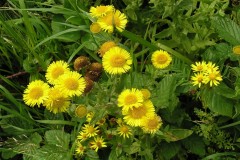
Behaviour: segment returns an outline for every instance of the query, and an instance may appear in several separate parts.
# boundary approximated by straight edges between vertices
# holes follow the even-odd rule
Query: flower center
[[[126,63],[126,59],[121,56],[116,56],[112,58],[111,61],[111,66],[114,67],[121,67]]]
[[[130,105],[136,103],[137,101],[137,99],[135,95],[129,95],[125,97],[125,103],[126,105]]]
[[[106,16],[105,16],[103,21],[109,26],[112,26],[114,22],[114,20],[113,13],[110,13]]]
[[[115,15],[114,16],[114,20],[113,18],[114,22],[113,20],[114,26],[120,27],[118,26],[120,26],[120,22],[119,18]]]
[[[31,98],[32,99],[38,99],[43,96],[43,91],[41,87],[34,87],[36,88],[32,88],[30,91],[29,95]]]
[[[60,108],[64,105],[65,99],[66,98],[60,97],[58,98],[57,98],[53,101],[52,106],[55,108]]]
[[[96,12],[98,12],[100,14],[104,15],[106,13],[107,9],[107,7],[105,6],[99,6],[96,8]]]
[[[100,142],[96,142],[97,147],[100,148],[102,147],[102,143]]]
[[[55,80],[56,79],[61,75],[64,73],[64,69],[60,67],[56,68],[55,67],[52,71],[52,76]]]
[[[216,74],[212,73],[209,74],[209,79],[211,80],[215,80],[216,76]]]
[[[201,71],[202,69],[203,71],[203,67],[204,66],[201,65],[197,66],[197,70]]]
[[[156,129],[159,123],[158,123],[157,119],[150,119],[148,122],[148,128],[151,129]]]
[[[65,83],[66,88],[70,90],[77,90],[79,85],[77,80],[73,78],[68,78],[67,80],[66,78],[64,85]]]
[[[137,108],[135,107],[134,106],[132,110],[129,111],[132,113],[130,113],[132,117],[132,118],[137,119],[139,119],[146,115],[147,110],[146,109],[144,106],[141,106]]]
[[[90,134],[95,132],[95,128],[93,126],[89,126],[87,130],[89,132],[87,133],[91,133]]]
[[[166,55],[162,54],[161,54],[157,56],[157,63],[162,64],[166,63],[168,59]]]
[[[82,118],[86,116],[87,114],[87,110],[85,106],[79,106],[77,107],[75,112],[78,117]]]
[[[126,133],[130,132],[129,131],[128,127],[124,126],[123,125],[120,129],[121,132],[126,134]]]
[[[203,81],[203,77],[201,76],[202,77],[198,77],[197,80],[198,82],[202,82]]]

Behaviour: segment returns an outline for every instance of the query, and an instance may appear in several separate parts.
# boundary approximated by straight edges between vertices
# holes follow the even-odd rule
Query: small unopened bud
[[[113,41],[108,41],[104,43],[100,46],[100,47],[98,51],[99,56],[102,57],[103,57],[103,56],[107,51],[113,47],[117,46],[117,44]]]
[[[82,105],[80,105],[76,108],[75,113],[75,115],[80,118],[82,118],[86,116],[88,112],[86,106]]]

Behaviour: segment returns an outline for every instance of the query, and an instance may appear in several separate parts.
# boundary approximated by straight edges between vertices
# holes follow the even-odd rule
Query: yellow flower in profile
[[[104,70],[108,73],[111,74],[120,74],[128,72],[131,69],[132,59],[130,55],[126,50],[119,47],[114,47],[112,48],[104,54],[102,61]]]
[[[114,29],[114,27],[121,32],[125,29],[127,22],[127,18],[125,14],[120,12],[119,10],[114,10],[116,11],[110,12],[104,16],[99,18],[97,21],[101,27],[102,29],[103,30],[109,33],[112,33]]]
[[[120,125],[117,129],[117,133],[124,138],[130,138],[128,137],[132,135],[132,131],[130,127],[126,125]]]
[[[191,77],[192,82],[193,86],[198,85],[199,89],[200,88],[202,83],[203,83],[204,76],[203,73],[199,72],[200,73],[195,73],[194,76]]]
[[[239,55],[240,55],[240,45],[236,46],[234,46],[233,49],[233,53]]]
[[[208,84],[206,83],[210,83],[210,87],[214,86],[213,85],[217,86],[220,82],[221,80],[222,82],[222,77],[219,71],[213,70],[214,71],[209,70],[208,74],[207,72],[203,80],[203,83]]]
[[[75,150],[77,155],[82,156],[83,156],[86,149],[85,145],[84,147],[80,142],[77,142],[76,150]]]
[[[85,108],[87,107],[83,105],[79,105],[76,109],[75,111],[75,115],[80,118],[82,118],[86,116],[88,112],[87,108]]]
[[[88,139],[87,133],[86,133],[82,131],[78,133],[80,134],[77,136],[78,141],[79,139],[81,143],[83,141],[84,141]]]
[[[87,113],[86,118],[86,120],[89,124],[94,116],[94,113],[92,112],[88,112],[90,113]]]
[[[25,103],[26,104],[32,107],[36,105],[38,105],[38,108],[46,99],[47,101],[49,89],[49,85],[40,80],[36,80],[31,82],[30,82],[26,89],[24,90],[23,99]]]
[[[83,128],[83,132],[87,134],[87,137],[90,137],[88,138],[96,136],[98,132],[99,132],[98,127],[93,126],[95,125],[85,124]]]
[[[67,110],[70,106],[70,99],[62,92],[57,88],[51,88],[48,93],[48,99],[44,101],[44,104],[42,105],[46,106],[46,107],[49,111],[54,113],[54,114],[62,112],[66,112]]]
[[[155,114],[155,115],[150,117],[146,117],[143,119],[141,128],[142,128],[144,132],[153,134],[156,133],[157,129],[158,131],[162,124],[162,121],[160,117]]]
[[[134,107],[138,108],[136,107],[142,106],[143,102],[143,95],[141,91],[135,88],[131,88],[133,89],[126,89],[121,92],[118,97],[118,105],[119,107],[123,107],[123,110],[128,111],[128,110],[133,108]]]
[[[127,111],[122,110],[122,114],[124,115],[124,118],[123,118],[128,125],[133,126],[141,126],[142,124],[142,120],[146,117],[154,116],[155,112],[155,109],[152,102],[149,100],[145,101],[144,101],[142,106],[136,107],[132,107],[134,108],[130,109]]]
[[[168,67],[172,60],[172,58],[168,53],[168,52],[162,50],[158,50],[156,51],[152,54],[152,55],[151,59],[152,63],[155,68],[162,69]]]
[[[143,93],[143,98],[144,100],[148,100],[150,98],[151,94],[149,90],[147,89],[141,89],[142,95]]]
[[[101,137],[94,137],[94,141],[91,141],[90,144],[90,148],[96,151],[97,153],[98,149],[105,147],[107,147],[106,142],[103,141],[105,140]]]
[[[102,31],[100,30],[102,30],[100,25],[98,24],[100,23],[94,22],[90,25],[90,31],[93,33],[98,33]]]
[[[108,41],[106,42],[101,45],[99,50],[98,51],[99,56],[102,57],[103,57],[104,54],[110,49],[118,45],[113,41]]]
[[[111,5],[107,5],[105,6],[101,5],[96,7],[91,7],[90,10],[90,14],[93,18],[94,17],[98,18],[106,15],[107,13],[112,12],[114,11],[114,7]]]
[[[51,84],[55,84],[56,81],[59,77],[60,76],[70,71],[69,67],[68,69],[68,64],[65,62],[61,60],[59,61],[57,61],[50,64],[47,69],[45,77],[46,77],[47,81]]]
[[[75,96],[80,96],[83,92],[86,86],[86,83],[83,77],[80,76],[82,75],[75,71],[71,71],[63,75],[58,78],[58,81],[56,81],[56,88],[58,88],[65,94],[70,97]]]
[[[205,61],[201,61],[203,62],[195,62],[195,64],[191,64],[191,69],[192,67],[193,72],[202,72],[206,71],[207,67],[207,65]]]

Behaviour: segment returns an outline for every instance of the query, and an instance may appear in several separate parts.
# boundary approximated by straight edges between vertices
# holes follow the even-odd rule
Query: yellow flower
[[[68,69],[68,64],[66,62],[59,60],[61,61],[57,61],[50,64],[47,69],[46,73],[45,77],[46,76],[47,81],[51,84],[55,84],[56,81],[59,77],[60,76],[70,71],[69,67]]]
[[[191,77],[192,83],[194,86],[197,85],[198,85],[199,89],[200,88],[202,83],[203,83],[204,76],[203,73],[199,72],[201,73],[195,73],[194,76]]]
[[[99,18],[97,21],[101,27],[102,29],[103,30],[109,33],[112,33],[114,29],[114,27],[121,32],[125,29],[127,22],[127,18],[125,14],[120,12],[119,10],[115,10],[115,11],[110,12],[104,16]]]
[[[47,101],[48,96],[49,88],[48,84],[43,82],[44,81],[39,80],[35,80],[30,83],[29,84],[25,90],[24,89],[23,99],[25,103],[26,104],[32,107],[36,105],[38,105],[38,108],[46,99]]]
[[[158,50],[156,51],[152,54],[152,55],[151,59],[154,67],[160,69],[166,68],[171,63],[172,59],[172,58],[168,53],[168,52],[162,50]]]
[[[206,83],[210,83],[210,87],[214,86],[213,85],[217,86],[220,82],[221,80],[222,82],[222,77],[219,71],[213,70],[214,71],[209,70],[209,72],[204,76],[203,83],[208,84]]]
[[[234,46],[233,49],[233,53],[239,55],[240,55],[240,45],[236,46]]]
[[[89,112],[88,114],[87,112],[86,118],[87,118],[86,120],[89,124],[94,116],[94,113],[93,112]]]
[[[150,98],[151,94],[149,90],[147,89],[141,89],[142,95],[143,93],[143,98],[144,100],[148,100]]]
[[[191,64],[191,69],[192,67],[193,72],[202,72],[206,71],[207,67],[207,65],[205,61],[201,61],[203,62],[196,62],[195,64]]]
[[[82,118],[86,116],[88,112],[87,108],[85,108],[87,107],[83,105],[79,105],[76,109],[75,111],[75,115],[79,117],[80,118]]]
[[[70,99],[62,92],[58,89],[56,88],[51,88],[48,93],[48,98],[44,103],[43,105],[46,106],[46,107],[49,111],[54,113],[55,114],[61,112],[66,112],[70,105]]]
[[[113,41],[108,41],[104,43],[103,43],[98,51],[99,56],[102,57],[103,57],[104,54],[110,49],[118,45]]]
[[[83,128],[83,132],[87,134],[87,137],[90,137],[88,138],[96,136],[98,132],[99,132],[98,127],[93,126],[95,125],[85,124]]]
[[[132,60],[130,54],[126,50],[119,47],[113,47],[104,54],[102,61],[104,70],[108,73],[113,74],[119,74],[126,73],[131,68]]]
[[[94,17],[98,18],[106,15],[107,13],[112,12],[114,11],[114,7],[111,5],[109,5],[105,6],[101,5],[96,7],[91,7],[90,10],[90,14],[93,18]]]
[[[127,111],[122,110],[122,114],[125,115],[123,119],[124,119],[127,124],[131,126],[141,126],[142,124],[142,120],[146,117],[153,116],[155,113],[155,109],[151,101],[149,100],[145,101],[144,101],[142,106],[136,107],[138,108],[134,107],[131,109],[130,109]]]
[[[146,117],[143,119],[141,128],[142,128],[144,132],[153,134],[161,127],[162,123],[162,121],[160,117],[155,114],[155,115],[150,117]]]
[[[58,81],[56,81],[56,88],[59,88],[62,92],[70,97],[75,96],[80,96],[83,92],[86,86],[86,83],[83,77],[80,76],[82,75],[75,71],[71,71],[63,75],[58,78]]]
[[[214,64],[215,63],[209,62],[207,63],[206,72],[212,71],[210,72],[214,71],[218,71],[219,67]]]
[[[120,125],[117,129],[118,134],[124,138],[129,138],[130,135],[132,135],[132,131],[130,127],[126,125]]]
[[[84,147],[80,142],[77,142],[76,150],[75,150],[77,155],[83,156],[86,149],[85,145]]]
[[[90,148],[96,151],[97,153],[98,149],[105,147],[107,147],[106,142],[105,143],[102,137],[95,137],[93,142],[92,140],[90,143]]]
[[[88,134],[82,131],[78,133],[80,134],[77,136],[78,141],[79,139],[81,143],[83,141],[84,141],[88,139],[88,135],[87,137]]]
[[[94,22],[90,25],[90,31],[93,33],[99,33],[102,29],[100,25],[98,24],[100,23]]]
[[[143,102],[143,95],[141,91],[135,88],[131,88],[133,89],[126,89],[122,91],[118,97],[118,105],[119,107],[123,107],[123,110],[128,111],[128,110],[133,108],[134,107],[138,108],[136,107],[142,106]]]

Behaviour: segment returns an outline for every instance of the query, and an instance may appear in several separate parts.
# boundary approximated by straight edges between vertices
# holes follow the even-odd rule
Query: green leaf
[[[187,138],[182,141],[184,146],[187,148],[185,149],[188,149],[191,153],[196,154],[200,156],[206,155],[205,154],[205,145],[203,141],[200,137],[196,135],[193,135]]]
[[[70,138],[70,134],[63,132],[65,131],[59,130],[48,130],[50,131],[46,131],[45,135],[45,139],[47,143],[55,146],[59,148],[62,148],[64,150],[68,150],[69,146]]]
[[[169,160],[175,156],[179,151],[181,146],[180,145],[179,143],[171,143],[163,142],[165,143],[161,143],[159,152],[158,153],[160,157],[163,157],[160,159]]]
[[[153,91],[152,100],[153,104],[158,108],[167,108],[172,112],[178,104],[179,100],[176,95],[175,92],[177,85],[177,80],[176,76],[170,75],[168,76],[167,76],[160,81],[155,90],[156,92],[154,93]]]
[[[237,45],[240,44],[240,28],[235,22],[230,19],[226,17],[215,17],[212,22],[213,26],[217,31],[218,35],[228,42],[233,45]]]
[[[184,129],[169,129],[169,130],[164,132],[164,136],[166,141],[170,142],[171,141],[178,141],[186,138],[192,134],[193,132],[192,130]]]
[[[233,100],[224,97],[224,96],[217,94],[215,90],[211,88],[204,88],[206,89],[202,90],[201,97],[203,105],[205,108],[209,108],[212,111],[218,114],[230,117],[232,117],[233,112],[233,108],[234,104]]]

